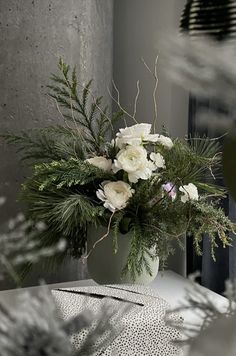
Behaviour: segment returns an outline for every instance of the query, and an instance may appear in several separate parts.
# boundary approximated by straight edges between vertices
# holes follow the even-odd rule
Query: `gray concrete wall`
[[[137,117],[140,122],[152,122],[154,114],[152,94],[153,92],[153,80],[141,61],[142,56],[150,67],[153,69],[157,53],[161,58],[160,47],[164,38],[170,33],[177,32],[182,11],[186,2],[185,0],[115,0],[114,43],[114,79],[120,91],[121,104],[126,107],[129,112],[133,112],[133,105],[136,92],[136,81],[140,79],[140,85],[141,93],[137,111]],[[171,134],[176,137],[182,137],[187,133],[188,105],[189,95],[168,81],[161,65],[158,68],[159,83],[158,94],[158,123],[159,127],[164,124]],[[181,274],[185,274],[185,256],[180,250],[170,262],[170,267]]]
[[[58,58],[62,56],[69,64],[77,66],[79,77],[83,85],[92,77],[95,81],[95,91],[105,95],[108,100],[106,88],[110,83],[112,75],[113,40],[113,0],[0,0],[0,76],[1,80],[0,91],[0,131],[12,130],[16,131],[23,129],[48,125],[58,122],[59,116],[54,104],[46,95],[46,86],[49,82],[49,75],[56,70]],[[2,223],[14,215],[20,209],[16,202],[16,196],[26,171],[21,167],[14,151],[1,142],[0,165],[0,196],[4,195],[8,198],[5,207],[1,210],[0,221]],[[49,282],[73,280],[84,277],[86,273],[81,265],[76,262],[72,263],[70,261],[56,273],[45,274],[40,271],[35,271],[25,284],[35,284],[38,277],[45,278]],[[6,282],[1,288],[10,286]]]
[[[141,93],[137,113],[138,119],[143,122],[152,122],[153,114],[153,103],[152,99],[153,85],[153,80],[141,61],[142,56],[148,65],[153,69],[155,60],[157,54],[161,55],[160,48],[165,37],[170,33],[177,32],[182,11],[186,2],[185,0],[121,0],[115,0],[114,42],[114,78],[116,83],[120,90],[121,100],[125,107],[132,111],[134,98],[136,93],[136,81],[140,80]],[[160,64],[158,67],[159,85],[158,92],[158,117],[159,127],[164,123],[174,136],[183,136],[187,131],[188,94],[175,86],[169,82]]]

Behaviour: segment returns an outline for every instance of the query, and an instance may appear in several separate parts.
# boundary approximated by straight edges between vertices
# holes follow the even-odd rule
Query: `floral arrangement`
[[[82,257],[86,250],[87,232],[88,226],[95,225],[103,226],[113,232],[114,253],[117,252],[119,234],[128,234],[131,240],[131,250],[123,273],[129,272],[134,277],[145,269],[151,273],[148,263],[145,256],[159,257],[163,268],[170,254],[174,253],[173,241],[177,241],[182,247],[185,234],[193,236],[197,254],[201,254],[201,242],[204,235],[211,240],[213,260],[215,257],[214,252],[219,240],[225,248],[232,243],[228,233],[235,232],[235,226],[225,215],[218,202],[227,194],[224,189],[216,184],[216,178],[220,174],[221,158],[219,141],[200,137],[181,139],[171,139],[164,129],[162,133],[156,133],[156,124],[138,123],[136,117],[136,100],[134,114],[130,114],[120,105],[119,96],[116,101],[119,108],[118,112],[110,114],[107,108],[102,106],[102,98],[96,98],[91,90],[91,81],[85,87],[78,83],[75,69],[70,73],[70,67],[60,60],[59,64],[60,74],[52,76],[53,84],[49,86],[51,96],[57,105],[58,111],[65,124],[27,131],[16,135],[10,134],[4,136],[8,142],[17,145],[25,161],[29,160],[33,170],[32,174],[23,185],[21,196],[27,207],[27,215],[30,220],[44,222],[46,228],[35,237],[42,245],[53,246],[61,237],[67,241],[67,247],[63,256],[68,254],[76,258]],[[125,127],[115,131],[117,122],[120,127],[122,119]],[[129,125],[125,122],[128,118],[136,122]]]

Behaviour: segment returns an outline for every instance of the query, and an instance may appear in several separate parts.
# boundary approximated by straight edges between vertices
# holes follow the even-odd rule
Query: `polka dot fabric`
[[[181,349],[171,342],[177,339],[181,339],[178,331],[166,325],[164,320],[166,312],[169,308],[168,303],[159,297],[155,291],[147,287],[136,285],[108,285],[104,286],[85,287],[53,290],[52,293],[62,316],[65,320],[74,316],[88,308],[95,313],[100,311],[103,304],[104,306],[104,300],[109,300],[109,309],[111,305],[120,315],[122,324],[124,328],[105,350],[97,352],[96,356],[127,356],[177,356],[181,354]],[[88,332],[88,330],[84,330],[83,332],[72,337],[72,341],[75,347],[79,345]],[[125,302],[130,303],[132,307],[124,314],[121,312]],[[172,317],[178,321],[182,320],[176,315]],[[117,323],[117,319],[110,323]]]

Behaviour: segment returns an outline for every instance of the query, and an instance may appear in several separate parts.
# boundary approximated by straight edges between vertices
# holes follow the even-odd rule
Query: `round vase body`
[[[153,260],[148,255],[147,258],[152,272],[152,276],[144,269],[140,275],[133,280],[129,273],[122,275],[122,271],[126,265],[131,246],[131,233],[124,234],[119,234],[118,239],[118,250],[116,254],[113,253],[113,240],[112,231],[93,248],[94,244],[107,233],[106,228],[100,227],[97,228],[89,229],[87,247],[88,252],[92,251],[88,258],[88,270],[91,278],[99,284],[144,284],[146,285],[152,282],[155,278],[159,269],[159,257]]]

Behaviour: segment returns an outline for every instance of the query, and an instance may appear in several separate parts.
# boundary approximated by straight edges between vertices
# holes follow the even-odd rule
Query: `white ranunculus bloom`
[[[114,182],[109,181],[107,182],[102,183],[102,188],[104,189],[99,189],[96,193],[98,198],[104,202],[103,206],[113,212],[116,210],[120,210],[126,207],[128,201],[132,196],[135,192],[135,190],[131,188],[132,187],[128,184],[122,181],[118,181]]]
[[[168,137],[163,135],[158,135],[158,137],[156,141],[155,142],[159,143],[165,147],[169,149],[171,149],[173,146],[174,145],[172,140],[170,140],[172,139]]]
[[[128,178],[130,182],[135,183],[140,179],[144,179],[145,180],[150,178],[153,172],[157,168],[154,163],[148,160],[147,156],[147,152],[145,148],[141,146],[130,146],[130,145],[125,148],[119,151],[114,162],[113,169],[114,174],[120,170],[123,170],[128,173]]]
[[[156,142],[159,136],[159,135],[155,134],[151,134],[151,124],[141,123],[142,124],[137,124],[130,127],[122,128],[119,131],[116,136],[117,136],[116,140],[116,144],[119,148],[123,148],[126,145],[131,145],[136,146],[140,145],[144,142]]]
[[[184,203],[191,200],[197,200],[199,199],[198,190],[196,186],[194,184],[190,183],[187,185],[182,186],[178,189],[184,194],[181,197],[181,201]]]
[[[112,160],[110,159],[108,159],[102,156],[96,156],[86,160],[89,163],[105,171],[110,171],[112,167]]]
[[[161,135],[158,135],[158,137],[156,141],[158,143],[159,143],[170,150],[174,145],[173,142],[170,137],[165,136]]]
[[[160,153],[156,153],[152,152],[150,155],[150,159],[153,161],[157,168],[166,168],[165,163],[165,159],[163,157]]]

